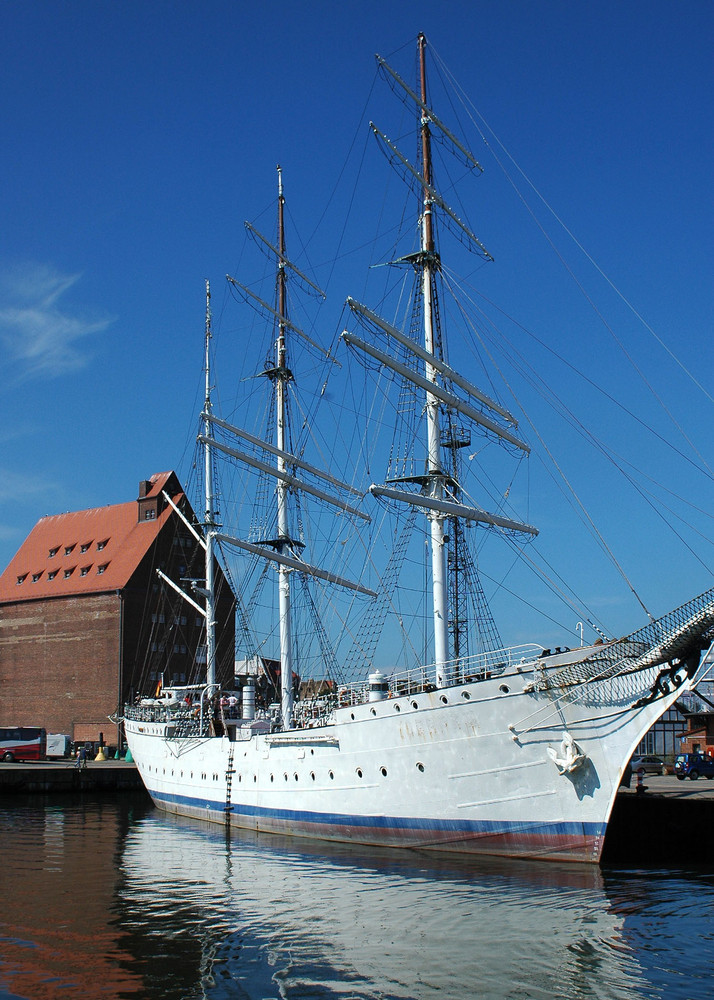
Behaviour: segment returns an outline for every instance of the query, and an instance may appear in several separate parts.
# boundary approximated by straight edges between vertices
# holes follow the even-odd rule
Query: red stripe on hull
[[[263,833],[369,846],[413,849],[563,862],[595,864],[599,862],[604,835],[573,834],[523,829],[491,831],[451,831],[447,829],[431,829],[395,828],[334,823],[322,823],[231,814],[228,824],[238,829],[245,829]],[[226,815],[203,808],[157,801],[156,806],[165,811],[226,826]]]

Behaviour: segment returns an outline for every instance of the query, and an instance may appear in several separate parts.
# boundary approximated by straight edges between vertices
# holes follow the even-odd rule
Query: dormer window
[[[76,543],[65,547],[64,551],[64,555],[67,556],[71,555],[75,547]]]
[[[74,567],[73,567],[69,569],[65,569],[63,576],[64,576],[64,580],[70,578],[74,570]]]
[[[42,575],[42,571],[37,573],[32,574],[32,581],[33,583],[37,583],[40,579]]]
[[[97,542],[97,551],[100,551],[104,549],[108,541],[108,539],[106,539],[101,541]]]
[[[81,576],[86,576],[89,572],[91,568],[91,566],[85,566],[81,568],[80,573]]]
[[[48,580],[53,580],[57,575],[58,570],[53,570],[48,573]]]
[[[27,573],[20,575],[17,578],[17,584],[20,585],[24,582],[27,576]]]
[[[82,553],[86,553],[89,549],[91,545],[91,543],[85,543],[81,545],[80,552]]]
[[[59,546],[50,549],[48,554],[50,559],[56,556],[59,550]]]
[[[109,563],[105,563],[98,566],[97,570],[97,574],[101,575],[102,574],[106,571],[108,564]]]

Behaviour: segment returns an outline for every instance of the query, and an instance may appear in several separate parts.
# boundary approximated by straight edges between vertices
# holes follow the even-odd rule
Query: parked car
[[[688,777],[692,780],[696,780],[701,775],[710,780],[714,777],[714,757],[698,753],[685,753],[677,756],[674,767],[675,775],[679,780],[683,780]]]
[[[639,769],[644,769],[645,773],[650,774],[661,775],[665,774],[665,766],[663,760],[656,756],[652,755],[645,755],[631,760],[632,773],[636,775]]]

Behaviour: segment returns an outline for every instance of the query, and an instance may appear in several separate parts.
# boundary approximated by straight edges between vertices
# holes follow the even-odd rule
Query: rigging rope
[[[640,378],[680,434],[710,474],[714,476],[714,471],[661,397],[656,391],[632,356],[625,347],[572,270],[537,217],[486,136],[476,119],[480,121],[529,187],[575,245],[635,317],[666,352],[689,379],[705,396],[709,401],[714,402],[714,397],[674,353],[663,340],[646,321],[592,257],[528,177],[442,62],[439,60],[473,125],[504,175],[528,213],[573,281]]]

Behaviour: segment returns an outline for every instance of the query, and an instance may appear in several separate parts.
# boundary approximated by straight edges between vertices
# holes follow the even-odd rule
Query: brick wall
[[[119,601],[115,593],[11,604],[0,607],[0,725],[41,725],[49,732],[67,733],[75,739],[75,729],[81,726],[81,738],[98,738],[99,732],[104,732],[108,742],[114,742],[116,731],[106,718],[117,709],[119,650]]]
[[[688,719],[688,729],[682,742],[679,752],[685,753],[698,752],[714,754],[714,713],[708,712],[699,714],[691,714]]]

